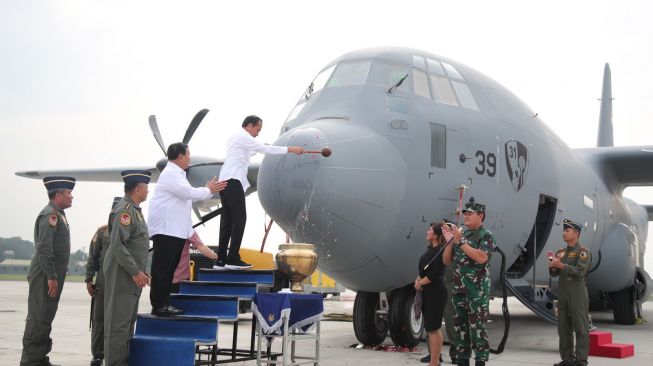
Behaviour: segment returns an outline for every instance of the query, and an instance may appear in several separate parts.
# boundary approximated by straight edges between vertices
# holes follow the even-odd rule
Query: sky
[[[0,220],[0,237],[18,236],[33,241],[34,218],[48,201],[42,182],[15,176],[17,170],[152,166],[164,156],[148,129],[148,115],[156,114],[165,144],[180,141],[193,115],[203,107],[211,110],[190,142],[191,154],[224,158],[226,138],[239,129],[244,116],[255,113],[265,120],[259,140],[273,143],[283,122],[314,76],[332,60],[347,52],[368,47],[395,46],[416,48],[459,61],[497,80],[528,104],[571,148],[596,147],[602,75],[605,61],[611,64],[615,146],[653,145],[653,33],[653,4],[649,1],[317,1],[66,1],[4,0],[0,2],[0,178],[5,195]],[[105,223],[113,196],[122,194],[122,184],[79,182],[75,188],[73,206],[67,210],[73,250],[87,247],[96,228]],[[266,218],[255,193],[247,198],[248,224],[242,247],[260,248]],[[629,188],[624,194],[643,204],[653,204],[653,188]],[[218,219],[197,230],[207,244],[217,244]],[[265,248],[273,252],[286,236],[275,226]],[[648,239],[647,269],[653,273],[653,239]]]

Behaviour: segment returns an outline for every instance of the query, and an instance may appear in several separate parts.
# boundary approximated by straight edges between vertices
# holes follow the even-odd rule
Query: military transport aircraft
[[[653,206],[642,206],[622,196],[625,187],[653,185],[653,146],[613,147],[610,74],[606,63],[597,148],[570,149],[523,102],[499,83],[463,64],[419,50],[399,48],[379,48],[351,52],[331,62],[316,76],[290,113],[275,144],[304,146],[310,149],[330,147],[333,153],[327,158],[311,155],[266,156],[261,163],[252,165],[248,176],[265,210],[295,242],[315,243],[320,257],[319,269],[357,293],[354,310],[354,330],[360,343],[379,344],[389,332],[396,345],[415,345],[421,336],[423,325],[411,315],[418,258],[424,249],[427,224],[445,218],[456,220],[461,187],[467,187],[464,200],[472,198],[487,205],[486,227],[495,234],[500,252],[492,257],[491,265],[493,296],[500,296],[506,289],[538,314],[554,322],[553,308],[557,279],[550,280],[545,253],[561,247],[562,218],[570,218],[584,225],[580,241],[591,251],[594,260],[587,280],[593,307],[612,306],[617,323],[633,324],[638,316],[639,304],[648,297],[650,278],[644,270],[643,259],[649,219],[653,221]],[[16,174],[36,179],[51,174],[71,175],[82,181],[118,181],[121,168],[69,171],[23,171]],[[194,157],[187,177],[195,186],[202,185],[220,169],[222,160]],[[187,143],[205,112],[199,112],[183,140]],[[153,117],[149,122],[159,145],[165,147]],[[155,179],[166,163],[165,157],[150,169]]]

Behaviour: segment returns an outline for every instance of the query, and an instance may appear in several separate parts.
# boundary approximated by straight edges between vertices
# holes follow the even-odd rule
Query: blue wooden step
[[[208,295],[237,296],[242,299],[249,300],[253,299],[257,291],[257,284],[255,283],[215,282],[211,281],[181,281],[179,294]]]
[[[195,353],[195,341],[190,339],[165,338],[157,337],[135,337],[131,340],[128,364],[142,366],[159,366],[163,365],[170,366],[190,366],[194,365]]]
[[[136,324],[136,328],[134,338],[155,338],[185,340],[189,340],[203,344],[217,344],[218,322],[218,318],[194,317],[160,317],[148,314],[138,314]]]
[[[192,294],[171,294],[171,305],[184,311],[184,317],[192,316],[211,317],[229,320],[236,320],[238,317],[238,309],[239,301],[237,296],[198,295]]]
[[[274,283],[274,271],[270,270],[244,270],[240,271],[228,270],[217,270],[205,268],[199,269],[198,280],[201,281],[230,282],[258,283],[260,285],[272,287]]]

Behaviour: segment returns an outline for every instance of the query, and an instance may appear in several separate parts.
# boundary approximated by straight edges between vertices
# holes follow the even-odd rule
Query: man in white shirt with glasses
[[[218,255],[214,269],[232,269],[236,270],[252,268],[250,264],[244,262],[240,257],[239,252],[246,223],[246,214],[245,193],[250,186],[247,178],[247,174],[250,158],[257,153],[270,154],[285,154],[289,153],[302,154],[306,152],[304,148],[297,146],[277,146],[267,145],[255,140],[262,128],[262,119],[254,115],[245,118],[242,124],[242,129],[228,139],[227,146],[227,152],[225,161],[220,171],[219,180],[227,182],[227,186],[220,194],[223,211],[221,215]]]

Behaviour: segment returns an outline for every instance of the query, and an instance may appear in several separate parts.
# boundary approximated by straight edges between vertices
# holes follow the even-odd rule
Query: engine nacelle
[[[587,279],[588,289],[597,291],[612,292],[616,292],[628,287],[632,286],[635,278],[636,264],[636,260],[638,240],[637,236],[626,224],[618,223],[611,227],[604,238],[600,248],[598,258],[595,253],[592,262],[592,267]]]

